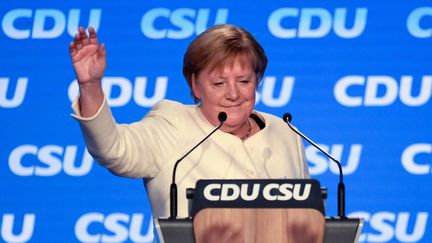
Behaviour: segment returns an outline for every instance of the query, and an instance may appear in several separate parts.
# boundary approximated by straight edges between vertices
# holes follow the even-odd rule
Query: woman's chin
[[[230,120],[230,118],[228,118],[228,119],[224,124],[222,128],[223,129],[227,131],[227,132],[231,132],[236,130],[243,126],[245,122],[245,120],[235,119]]]

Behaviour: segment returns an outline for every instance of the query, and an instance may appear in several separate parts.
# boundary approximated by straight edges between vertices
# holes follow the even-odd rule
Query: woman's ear
[[[195,98],[200,99],[200,94],[199,90],[197,86],[198,86],[196,75],[195,73],[192,73],[191,77],[191,81],[192,91]]]

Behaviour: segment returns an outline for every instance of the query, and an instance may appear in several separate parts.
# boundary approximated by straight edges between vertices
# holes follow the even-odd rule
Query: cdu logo
[[[14,88],[13,83],[12,81],[11,83],[9,78],[0,77],[0,107],[5,108],[14,108],[18,107],[23,103],[25,96],[27,88],[28,82],[28,78],[26,77],[22,77],[18,78],[15,86]]]
[[[261,184],[257,183],[253,184],[249,184],[245,183],[240,185],[232,183],[213,183],[208,185],[203,189],[203,194],[206,199],[210,201],[234,201],[240,199],[246,201],[253,201],[261,197],[268,201],[285,201],[292,200],[303,201],[309,198],[312,185],[311,184],[289,183],[285,183],[281,184],[277,183]]]
[[[421,7],[414,9],[409,15],[407,19],[407,29],[409,33],[413,36],[417,38],[431,38],[432,36],[432,26],[430,20],[432,16],[432,7]]]
[[[428,75],[423,76],[420,81],[415,82],[413,76],[405,75],[401,77],[399,82],[394,78],[390,76],[386,76],[382,75],[378,76],[356,76],[346,76],[337,81],[334,87],[334,97],[341,105],[349,107],[370,106],[389,106],[396,102],[397,99],[407,106],[415,107],[425,105],[432,98],[432,76]],[[354,95],[352,90],[361,90],[360,94]],[[416,86],[419,86],[419,92],[413,92]]]
[[[15,219],[15,214],[3,214],[1,222],[1,239],[5,242],[25,242],[30,241],[33,235],[35,226],[35,218],[36,218],[35,214],[25,213],[23,220],[19,219]],[[19,222],[22,222],[22,227],[19,226]]]
[[[412,144],[405,149],[401,155],[401,159],[402,165],[406,171],[412,174],[419,175],[425,175],[432,174],[432,144],[424,143],[418,143],[416,144]]]
[[[361,35],[366,27],[367,19],[367,8],[358,8],[353,11],[349,11],[345,8],[336,8],[333,13],[327,9],[321,8],[280,8],[272,12],[268,19],[268,28],[272,35],[280,39],[303,38],[322,38],[326,36],[331,32],[342,38],[355,38]],[[347,27],[347,25],[351,25],[351,27]]]
[[[155,81],[149,82],[147,77],[141,76],[137,76],[133,82],[124,77],[104,77],[102,80],[102,87],[107,100],[111,107],[118,107],[127,105],[132,100],[138,105],[142,107],[150,107],[166,97],[168,82],[168,77],[164,76],[157,77]],[[69,86],[68,92],[68,96],[71,102],[76,98],[79,92],[78,84],[75,79]],[[153,92],[148,91],[153,85]],[[153,93],[153,95],[147,96],[148,93]],[[115,90],[119,90],[119,92],[115,92]]]
[[[38,9],[34,10],[30,9],[14,9],[6,13],[2,21],[2,29],[5,35],[12,39],[53,39],[62,35],[67,27],[68,34],[73,37],[79,26],[85,26],[80,22],[81,14],[81,9],[70,9],[67,14],[57,9]],[[93,26],[97,31],[100,25],[102,11],[99,9],[90,9],[88,20],[89,18],[88,26]],[[17,24],[20,22],[25,24]]]

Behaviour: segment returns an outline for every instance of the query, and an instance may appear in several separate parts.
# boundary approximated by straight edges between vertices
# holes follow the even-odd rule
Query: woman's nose
[[[229,84],[227,87],[226,94],[226,98],[230,100],[234,100],[238,99],[239,95],[239,91],[237,86],[235,85],[237,84]]]

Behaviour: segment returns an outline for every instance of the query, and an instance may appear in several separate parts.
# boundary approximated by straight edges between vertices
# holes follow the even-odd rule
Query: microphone
[[[180,162],[194,150],[207,139],[215,132],[220,128],[227,119],[227,114],[224,112],[220,112],[218,115],[218,119],[220,123],[214,130],[210,133],[191,149],[184,155],[179,159],[176,162],[174,166],[172,178],[172,183],[170,187],[170,219],[175,219],[177,216],[177,186],[175,182],[175,179],[177,167]]]
[[[310,139],[299,131],[294,127],[291,124],[292,116],[290,113],[286,113],[283,115],[283,119],[287,124],[290,128],[292,130],[306,140],[312,145],[316,148],[323,153],[337,164],[339,171],[338,195],[338,216],[341,218],[346,218],[345,213],[345,187],[343,181],[343,175],[341,163],[320,147]]]

